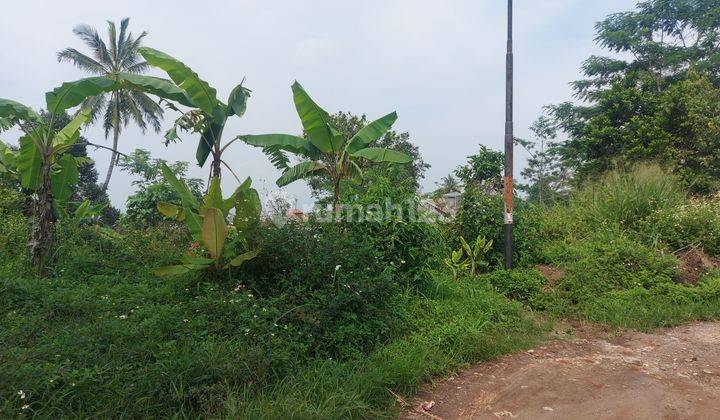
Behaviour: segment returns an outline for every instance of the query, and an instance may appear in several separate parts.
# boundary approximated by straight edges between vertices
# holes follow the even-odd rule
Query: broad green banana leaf
[[[202,207],[201,211],[211,208],[215,208],[222,209],[223,205],[223,201],[222,192],[220,184],[220,179],[216,177],[212,177],[208,191],[208,192],[204,197],[204,204]]]
[[[231,260],[229,262],[224,268],[229,268],[231,265],[236,267],[241,265],[245,262],[254,258],[260,253],[260,250],[253,250],[246,252],[235,257]]]
[[[254,189],[250,188],[236,192],[235,215],[233,221],[233,225],[241,235],[246,236],[247,233],[251,231],[259,225],[261,210],[261,205],[258,192]]]
[[[4,167],[6,172],[12,171],[15,169],[16,165],[17,154],[7,147],[7,146],[4,142],[0,141],[0,164]]]
[[[40,121],[40,116],[32,109],[18,102],[12,100],[0,98],[0,118],[6,119],[4,118],[17,119],[31,121]]]
[[[279,187],[282,187],[313,173],[325,169],[325,165],[312,161],[304,161],[286,170],[276,182]]]
[[[334,139],[330,127],[330,117],[328,113],[315,103],[299,83],[296,80],[292,86],[294,103],[302,124],[306,132],[311,143],[324,153],[332,153],[339,150],[339,146]]]
[[[161,69],[165,71],[173,82],[186,92],[193,105],[209,115],[213,115],[213,110],[218,106],[217,93],[215,89],[210,87],[208,83],[200,79],[196,73],[182,62],[167,54],[151,48],[145,47],[141,47],[138,51],[144,57],[148,64]]]
[[[192,193],[184,182],[177,179],[168,166],[163,163],[161,169],[164,177],[175,191],[180,195],[183,207],[188,207],[194,209],[200,208],[197,198]]]
[[[51,188],[54,198],[59,201],[65,201],[73,194],[73,186],[77,183],[79,175],[77,165],[73,156],[69,154],[63,154],[59,161],[59,170],[55,171],[51,174]]]
[[[199,166],[203,167],[214,145],[220,141],[225,122],[224,116],[220,115],[223,112],[218,108],[216,111],[216,117],[209,124],[209,125],[201,135],[201,136],[196,153],[196,158]]]
[[[235,115],[239,117],[243,116],[247,108],[247,102],[249,98],[251,93],[250,89],[243,87],[241,83],[233,89],[230,94],[228,100],[228,116]]]
[[[181,258],[181,262],[184,264],[197,265],[206,266],[211,264],[215,261],[213,259],[200,256],[186,255]]]
[[[152,271],[155,275],[163,277],[184,274],[190,271],[193,268],[183,265],[175,265],[171,266],[167,266],[154,269]]]
[[[190,232],[192,237],[197,241],[202,240],[203,222],[202,217],[195,213],[191,209],[187,207],[183,207],[182,213],[185,217],[185,222],[187,227]]]
[[[382,148],[372,147],[361,149],[351,154],[354,157],[360,157],[375,162],[386,162],[402,164],[406,164],[412,162],[412,157],[403,153],[394,150]]]
[[[165,202],[156,202],[156,206],[158,210],[163,216],[174,219],[178,217],[182,209],[181,207],[174,204],[169,203]]]
[[[207,208],[204,213],[204,221],[202,229],[202,236],[203,242],[208,252],[214,260],[218,260],[221,254],[226,239],[228,234],[228,228],[222,213],[219,208]]]
[[[308,157],[316,157],[318,150],[305,138],[297,136],[285,134],[265,134],[263,135],[248,135],[238,136],[241,140],[250,145],[258,147],[275,147],[295,154],[299,154]]]
[[[81,79],[76,81],[63,83],[60,87],[56,88],[52,91],[46,93],[47,110],[52,114],[56,114],[80,104],[86,99],[107,92],[117,89],[119,85],[116,80],[103,76],[97,76]]]
[[[56,147],[70,146],[76,142],[78,137],[78,133],[81,127],[87,122],[91,120],[92,108],[85,108],[80,111],[73,119],[58,132],[52,144]]]
[[[126,82],[140,90],[157,96],[161,98],[177,102],[188,107],[196,107],[184,90],[180,88],[171,81],[166,79],[150,76],[120,72],[113,75],[121,82]]]
[[[346,148],[347,152],[351,154],[366,147],[378,139],[387,132],[397,119],[397,112],[392,112],[370,123],[361,129],[350,139]]]
[[[41,183],[42,173],[41,173],[43,162],[42,154],[31,137],[27,136],[23,136],[19,140],[20,147],[17,159],[17,168],[20,175],[21,186],[29,190],[37,190]]]

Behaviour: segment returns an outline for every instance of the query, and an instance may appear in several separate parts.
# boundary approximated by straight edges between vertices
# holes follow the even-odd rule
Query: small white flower
[[[24,391],[22,390],[20,390],[16,393],[19,395],[20,399],[25,399],[26,397],[26,395]]]
[[[183,319],[183,323],[185,323],[189,322],[188,319]]]
[[[339,264],[335,266],[335,271],[337,272],[341,267],[341,265]]]
[[[119,319],[126,319],[127,317],[127,315],[121,315],[120,314]]]
[[[23,405],[22,408],[21,406],[22,410],[27,410],[30,406],[26,404],[27,405]]]

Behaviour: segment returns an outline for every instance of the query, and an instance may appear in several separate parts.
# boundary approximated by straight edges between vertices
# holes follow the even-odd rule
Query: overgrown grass
[[[542,335],[542,331],[527,315],[517,303],[512,303],[491,290],[487,283],[453,282],[443,278],[437,285],[436,293],[427,297],[407,296],[406,308],[414,312],[409,318],[413,323],[412,334],[387,344],[366,358],[345,362],[325,360],[303,369],[296,375],[257,395],[252,395],[249,391],[231,394],[227,402],[227,418],[391,418],[398,412],[395,398],[390,391],[400,394],[409,395],[417,391],[421,384],[439,375],[447,374],[469,363],[490,359],[499,355],[527,348],[537,342]]]

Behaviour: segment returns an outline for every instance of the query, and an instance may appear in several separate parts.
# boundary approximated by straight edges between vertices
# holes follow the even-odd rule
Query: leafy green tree
[[[527,162],[527,166],[520,172],[528,184],[519,184],[517,188],[528,193],[527,201],[543,204],[552,203],[565,196],[568,191],[571,176],[569,171],[562,162],[555,146],[557,131],[555,126],[551,120],[545,116],[540,116],[529,129],[534,133],[535,142],[516,138],[516,142],[526,149],[530,155]]]
[[[212,155],[211,168],[211,177],[221,178],[221,165],[225,166],[240,183],[240,180],[230,167],[222,158],[224,152],[237,138],[223,144],[222,137],[227,119],[233,116],[242,117],[247,109],[247,102],[252,92],[241,83],[231,91],[226,104],[217,99],[217,91],[213,88],[182,62],[160,51],[145,47],[141,47],[139,51],[149,64],[166,72],[176,87],[169,89],[165,87],[158,89],[146,82],[144,88],[154,88],[151,92],[164,99],[195,108],[182,114],[165,136],[167,143],[179,140],[178,129],[198,134],[200,138],[196,153],[197,164],[202,167],[207,161],[208,157]],[[170,107],[179,111],[175,106],[169,103]]]
[[[354,179],[341,181],[341,196],[346,203],[355,200],[359,197],[368,194],[369,189],[385,180],[394,189],[391,199],[396,200],[411,196],[417,193],[420,187],[420,182],[430,165],[423,161],[418,147],[411,142],[409,132],[398,133],[394,130],[387,130],[374,144],[375,146],[399,151],[411,157],[412,163],[405,165],[399,165],[387,162],[379,163],[363,160],[357,162],[363,172],[361,183]],[[341,111],[331,116],[331,124],[345,138],[351,138],[368,124],[367,117]],[[333,187],[332,179],[324,172],[307,179],[313,195],[317,199],[317,203],[322,205],[331,203],[333,195]]]
[[[489,193],[495,193],[502,190],[502,181],[501,176],[504,164],[504,153],[502,152],[493,150],[481,144],[479,153],[469,156],[467,164],[459,167],[455,170],[455,174],[464,184],[466,188],[470,186],[480,190],[484,190]]]
[[[720,80],[720,51],[717,44],[720,39],[720,4],[713,0],[650,0],[638,3],[637,10],[610,15],[596,26],[598,43],[616,55],[612,57],[591,56],[583,65],[584,79],[573,83],[576,95],[584,103],[578,104],[567,102],[549,107],[550,114],[568,139],[558,145],[557,150],[566,164],[576,172],[580,180],[593,178],[610,169],[628,167],[641,160],[658,160],[681,174],[684,180],[695,192],[702,193],[712,188],[707,181],[716,177],[717,160],[713,156],[717,144],[699,138],[699,125],[688,131],[687,127],[698,122],[697,114],[691,114],[700,103],[710,104]],[[716,109],[705,108],[710,120],[717,118]],[[704,84],[705,91],[691,88],[687,83]],[[676,88],[681,83],[685,88]]]
[[[434,198],[437,198],[451,192],[461,192],[462,186],[458,179],[451,174],[450,174],[440,179],[442,180],[436,184],[438,188],[430,195]]]
[[[169,164],[164,160],[151,158],[150,152],[142,149],[136,149],[132,154],[122,157],[118,165],[120,169],[139,178],[131,183],[137,188],[135,193],[129,196],[126,202],[126,220],[135,227],[145,228],[157,225],[164,219],[158,212],[156,207],[158,202],[179,202],[181,198],[176,189],[171,186],[162,173],[162,165],[167,165],[170,171],[179,179],[183,181],[194,196],[200,199],[203,181],[196,178],[187,178],[188,163],[180,161]]]
[[[138,51],[147,32],[143,32],[137,37],[127,30],[130,18],[121,19],[119,34],[114,22],[108,21],[108,43],[104,41],[95,29],[87,25],[79,25],[73,31],[91,51],[89,56],[73,48],[66,48],[57,54],[58,61],[70,62],[82,70],[95,75],[105,75],[121,73],[139,74],[145,72],[150,66],[140,58]],[[144,133],[149,124],[156,133],[160,131],[160,121],[163,115],[163,109],[140,89],[130,85],[122,85],[95,98],[92,108],[92,121],[95,122],[102,114],[102,122],[106,138],[112,133],[112,154],[106,176],[101,188],[103,192],[107,190],[115,166],[120,156],[117,152],[119,139],[123,128],[132,120]]]
[[[295,105],[307,138],[284,134],[249,135],[239,136],[243,141],[251,145],[262,148],[270,156],[272,161],[283,173],[276,183],[281,187],[298,180],[320,175],[327,176],[332,186],[332,205],[333,213],[337,213],[341,192],[341,182],[349,180],[360,181],[364,175],[363,166],[370,162],[379,163],[408,164],[412,162],[412,157],[399,151],[373,146],[390,128],[397,118],[397,114],[393,112],[364,126],[351,136],[342,132],[335,127],[329,114],[314,102],[297,81],[292,86]],[[303,161],[291,167],[285,152],[290,152],[300,157]]]

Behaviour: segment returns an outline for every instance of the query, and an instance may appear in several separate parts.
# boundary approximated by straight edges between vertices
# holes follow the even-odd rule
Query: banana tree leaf
[[[215,89],[210,87],[208,83],[200,79],[196,73],[182,62],[163,52],[146,47],[141,47],[138,51],[144,57],[148,64],[159,68],[165,71],[173,82],[186,92],[193,105],[208,114],[212,114],[214,109],[218,106],[217,93]]]
[[[16,162],[17,154],[7,147],[7,146],[4,142],[0,141],[0,164],[2,164],[8,172],[14,170],[16,166]]]
[[[249,189],[251,185],[252,181],[250,177],[247,177],[240,186],[236,188],[235,192],[229,197],[223,200],[221,209],[223,212],[223,214],[227,216],[231,210],[235,207],[238,195],[244,191]]]
[[[162,78],[121,72],[114,75],[120,82],[126,82],[140,90],[157,96],[164,99],[176,102],[189,107],[196,107],[185,91],[176,85],[172,81]]]
[[[324,153],[332,153],[335,149],[333,143],[333,136],[330,129],[330,124],[331,120],[329,114],[315,103],[299,83],[296,80],[292,86],[294,103],[302,124],[312,144]]]
[[[378,139],[387,132],[397,119],[397,112],[392,112],[370,123],[358,131],[349,141],[346,150],[351,154],[366,147]]]
[[[285,134],[265,134],[261,135],[248,135],[238,136],[241,140],[250,145],[258,147],[275,147],[295,154],[299,154],[308,157],[312,157],[317,155],[317,149],[305,138],[297,136]]]
[[[62,111],[73,107],[82,103],[85,99],[118,89],[120,86],[116,80],[103,76],[97,76],[81,79],[76,81],[64,83],[59,87],[50,92],[46,93],[47,110],[52,114],[56,114]]]
[[[74,213],[74,218],[77,220],[81,220],[85,219],[89,215],[91,211],[90,204],[91,204],[89,200],[84,200],[76,209]]]
[[[202,240],[203,222],[202,217],[195,213],[188,207],[183,207],[182,212],[185,218],[185,222],[194,240],[198,241]]]
[[[174,265],[170,266],[160,267],[152,270],[153,274],[161,277],[178,275],[187,273],[192,269],[184,265]]]
[[[252,250],[239,255],[235,257],[229,261],[225,268],[232,266],[236,267],[241,265],[245,262],[254,258],[260,253],[260,250]]]
[[[235,211],[235,215],[233,221],[233,225],[241,235],[245,236],[259,225],[261,210],[261,204],[258,192],[254,189],[245,189],[237,192],[236,196]]]
[[[161,167],[162,172],[164,177],[175,191],[179,194],[181,199],[183,207],[189,207],[195,209],[199,208],[199,204],[197,199],[192,193],[184,182],[175,177],[173,173],[167,165],[163,163]]]
[[[157,202],[156,207],[161,214],[166,217],[174,219],[177,218],[181,211],[181,207],[174,204],[163,202]]]
[[[40,116],[32,109],[18,102],[12,100],[0,98],[0,118],[6,119],[4,118],[17,119],[31,121],[40,121]]]
[[[218,115],[201,134],[201,136],[196,153],[196,158],[199,166],[203,167],[214,146],[220,141],[224,127],[225,120]]]
[[[247,102],[249,98],[251,93],[250,89],[243,87],[241,83],[233,89],[230,94],[228,100],[228,115],[236,115],[239,117],[243,116],[247,108]]]
[[[20,147],[17,159],[17,165],[20,176],[21,185],[28,190],[37,190],[41,183],[43,159],[41,151],[37,147],[34,141],[28,136],[24,136],[19,139]]]
[[[220,184],[220,179],[216,177],[213,177],[210,182],[210,186],[207,193],[204,197],[204,209],[215,208],[222,209],[223,205],[222,191]]]
[[[403,164],[411,163],[413,158],[406,154],[394,150],[382,148],[371,147],[362,149],[350,154],[355,157],[360,157],[375,162],[385,162]]]
[[[316,172],[325,169],[325,165],[312,161],[304,161],[286,170],[276,182],[279,187],[282,187]]]
[[[226,239],[228,234],[228,228],[221,211],[217,208],[207,208],[204,213],[204,221],[202,229],[202,239],[205,246],[212,258],[216,261],[220,256]]]
[[[91,117],[92,109],[90,108],[85,108],[80,111],[73,119],[58,132],[53,141],[54,146],[57,147],[69,146],[73,144],[77,141],[79,130],[84,124],[91,120],[92,116]]]
[[[73,186],[77,183],[79,175],[77,165],[73,156],[69,154],[63,154],[58,163],[60,167],[59,171],[54,171],[51,175],[51,190],[55,199],[62,202],[68,199],[73,194]]]
[[[181,257],[181,261],[183,264],[196,265],[202,265],[206,266],[211,264],[215,261],[214,259],[198,256],[188,255],[184,255],[186,256]]]

